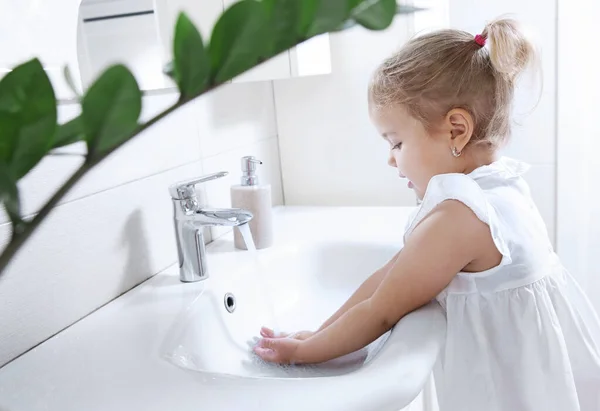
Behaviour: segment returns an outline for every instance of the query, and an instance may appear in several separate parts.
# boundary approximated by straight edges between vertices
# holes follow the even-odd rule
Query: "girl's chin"
[[[413,188],[413,190],[416,196],[420,203],[423,199],[424,195],[419,189],[415,188]]]
[[[407,183],[407,187],[415,192],[420,201],[421,200],[422,200],[423,195],[422,194],[418,188],[416,187],[412,181],[408,180]]]

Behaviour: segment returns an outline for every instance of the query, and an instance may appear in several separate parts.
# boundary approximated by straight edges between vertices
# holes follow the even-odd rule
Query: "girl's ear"
[[[451,151],[455,149],[460,154],[469,142],[473,134],[474,126],[473,118],[469,112],[460,108],[450,110],[446,115],[445,120],[445,128],[450,130],[449,141]]]

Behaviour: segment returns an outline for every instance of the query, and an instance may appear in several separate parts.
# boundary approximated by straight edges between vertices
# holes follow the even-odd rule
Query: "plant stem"
[[[17,227],[13,226],[13,235],[11,240],[0,256],[0,279],[12,259],[51,211],[75,184],[90,170],[96,165],[130,140],[191,100],[180,100],[175,104],[140,126],[127,138],[121,143],[104,152],[97,155],[91,155],[83,165],[71,176],[39,211],[31,221],[24,223],[20,232],[15,231]],[[203,94],[209,91],[208,89]]]
[[[38,214],[29,222],[24,223],[22,231],[14,234],[10,242],[0,256],[0,277],[10,261],[30,236],[31,236],[51,210],[62,198],[77,182],[84,175],[91,169],[85,162],[51,198],[40,210]],[[17,227],[13,227],[13,231]]]

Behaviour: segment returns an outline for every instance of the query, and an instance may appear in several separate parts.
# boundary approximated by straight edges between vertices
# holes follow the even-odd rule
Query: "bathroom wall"
[[[239,181],[239,158],[244,155],[255,155],[266,163],[260,170],[262,181],[273,184],[273,201],[277,206],[283,202],[272,88],[269,82],[228,85],[186,106],[129,143],[86,176],[65,198],[21,251],[10,267],[0,278],[0,366],[68,326],[153,275],[177,261],[172,216],[172,207],[168,191],[169,185],[178,181],[222,170],[231,171],[228,177],[207,183],[199,189],[207,204],[214,207],[230,207],[229,186]],[[48,157],[21,182],[24,212],[31,216],[82,161],[81,155]],[[176,100],[176,94],[145,96],[143,117],[147,118]],[[64,122],[78,113],[78,105],[64,104],[59,107],[60,121]],[[3,213],[0,217],[0,248],[4,247],[11,231]],[[66,150],[72,153],[82,153],[82,147],[75,145]],[[222,231],[215,231],[212,235],[222,235]]]
[[[600,98],[600,79],[597,73],[596,55],[590,50],[596,50],[597,39],[589,34],[600,18],[600,3],[594,0],[579,2],[559,0],[558,47],[561,58],[558,62],[559,77],[557,94],[558,100],[557,161],[558,159],[557,182],[558,201],[557,206],[557,223],[558,251],[563,262],[588,295],[597,312],[600,313],[600,268],[597,257],[600,235],[600,217],[598,183],[600,179],[600,169],[598,165],[598,154],[600,150],[600,131],[597,126],[598,102]]]
[[[505,153],[534,165],[526,177],[531,186],[533,196],[547,225],[551,239],[555,236],[556,193],[555,186],[556,153],[555,120],[556,0],[533,0],[525,2],[518,0],[494,0],[483,3],[472,0],[419,0],[416,4],[430,9],[429,13],[417,15],[413,18],[397,17],[391,29],[378,34],[358,28],[331,36],[333,75],[298,79],[275,83],[276,107],[286,199],[286,204],[355,205],[415,205],[414,195],[386,163],[388,151],[387,145],[370,124],[367,112],[366,89],[369,76],[376,65],[416,32],[448,25],[475,33],[481,32],[486,21],[505,13],[512,13],[529,26],[532,35],[541,49],[541,67],[543,75],[543,89],[538,103],[540,84],[531,76],[524,77],[516,97],[514,138]]]
[[[368,118],[366,92],[369,76],[379,62],[408,39],[411,22],[411,17],[397,17],[391,28],[382,32],[372,32],[359,27],[330,36],[331,46],[332,74],[281,81],[275,81],[275,96],[286,204],[295,205],[354,205],[358,206],[415,205],[414,195],[387,164],[388,146],[372,126]]]

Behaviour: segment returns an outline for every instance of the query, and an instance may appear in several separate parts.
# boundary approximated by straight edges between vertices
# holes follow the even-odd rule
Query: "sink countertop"
[[[397,411],[415,398],[429,376],[445,337],[445,319],[438,304],[431,304],[406,316],[396,327],[408,337],[397,343],[392,360],[401,362],[403,371],[392,380],[382,378],[376,367],[366,364],[359,380],[352,374],[335,377],[300,379],[251,379],[211,375],[179,368],[161,357],[162,347],[177,319],[203,291],[206,282],[184,284],[179,281],[178,268],[174,265],[101,308],[0,369],[0,411],[83,410],[139,411],[190,410],[310,410],[314,411],[357,410]],[[413,207],[280,207],[275,209],[276,246],[339,238],[398,244],[401,248],[404,225]],[[207,246],[209,271],[213,276],[244,261],[249,253],[233,249],[231,232]]]

